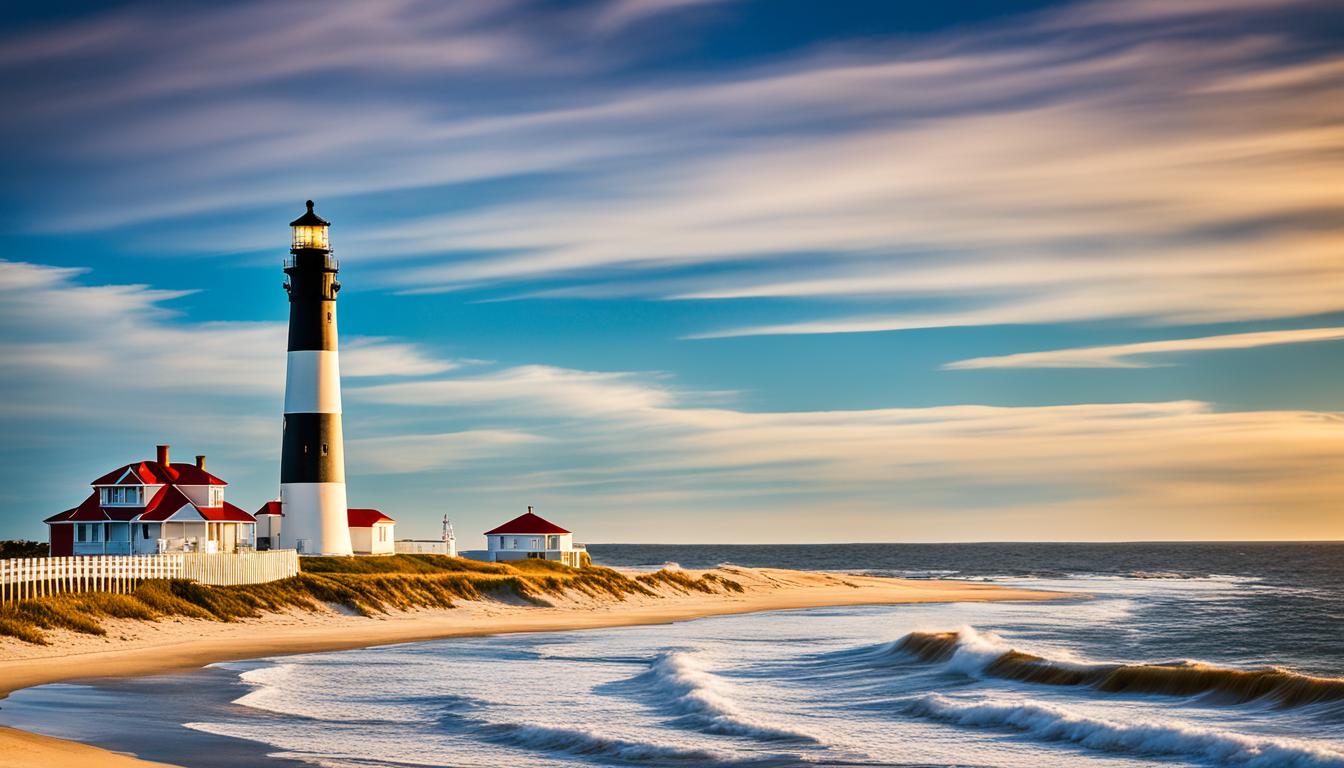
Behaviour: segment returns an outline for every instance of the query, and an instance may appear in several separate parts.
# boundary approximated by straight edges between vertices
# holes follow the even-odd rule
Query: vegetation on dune
[[[132,594],[90,593],[63,594],[20,601],[0,607],[0,634],[34,644],[47,644],[44,630],[63,629],[93,635],[106,634],[100,620],[109,618],[153,620],[176,617],[222,621],[234,621],[292,609],[315,611],[334,605],[367,617],[398,610],[453,608],[455,600],[503,600],[545,606],[547,597],[573,593],[598,598],[622,600],[631,595],[656,596],[658,587],[667,586],[682,592],[723,593],[744,591],[739,583],[711,573],[694,579],[679,571],[661,571],[632,578],[610,568],[589,566],[574,569],[553,561],[530,559],[507,563],[486,563],[443,555],[404,555],[382,556],[301,558],[301,573],[296,577],[255,585],[213,587],[186,580],[150,580],[141,583]]]
[[[740,583],[713,573],[707,573],[693,579],[682,571],[662,569],[661,570],[636,577],[637,581],[652,587],[664,584],[687,593],[694,591],[709,594],[721,592],[732,592],[741,593],[745,590]]]

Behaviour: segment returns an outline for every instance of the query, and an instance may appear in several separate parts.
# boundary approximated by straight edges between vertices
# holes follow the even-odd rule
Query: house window
[[[540,539],[534,536],[531,540],[530,548],[534,550],[540,548],[539,543]]]
[[[321,447],[321,456],[327,456],[329,452],[328,444],[324,443]]]
[[[150,539],[150,524],[142,524],[142,539]]]
[[[76,524],[77,540],[78,542],[83,543],[87,542],[87,527],[83,524]]]

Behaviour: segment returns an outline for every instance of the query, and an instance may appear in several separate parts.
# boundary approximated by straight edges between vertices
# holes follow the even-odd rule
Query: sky
[[[925,3],[770,0],[392,1],[30,4],[7,14],[0,32],[0,158],[0,537],[46,537],[41,519],[81,502],[90,480],[167,442],[182,460],[203,452],[234,503],[251,510],[277,495],[287,311],[281,268],[292,220],[314,198],[341,262],[340,329],[349,500],[396,517],[399,537],[434,537],[447,513],[464,547],[530,504],[586,542],[741,542],[1344,539],[1344,17],[1335,3],[1306,0],[1111,0]]]

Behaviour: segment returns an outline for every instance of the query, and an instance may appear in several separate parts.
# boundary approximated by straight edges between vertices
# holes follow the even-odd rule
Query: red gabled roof
[[[191,504],[190,500],[179,490],[175,486],[166,485],[158,491],[152,499],[146,505],[140,518],[140,522],[160,522],[166,520],[184,506]]]
[[[197,506],[196,508],[205,519],[212,522],[255,522],[255,518],[244,510],[228,502],[224,502],[218,507],[203,507]]]
[[[174,483],[190,485],[228,485],[225,481],[190,463],[173,463],[165,465],[155,461],[142,461],[122,466],[92,481],[91,485],[109,485],[118,483],[128,469],[144,484],[157,484]]]
[[[90,485],[108,485],[117,483],[129,469],[141,482],[148,484],[160,484],[169,481],[165,476],[160,476],[154,472],[153,467],[161,467],[155,462],[137,462],[127,465],[123,465],[92,481]]]
[[[101,506],[98,491],[93,491],[73,512],[68,519],[72,521],[104,521],[108,519]]]
[[[375,509],[361,508],[349,508],[347,513],[348,527],[356,528],[371,527],[376,524],[382,522],[395,522],[392,518]]]
[[[280,500],[272,500],[267,502],[256,511],[255,516],[270,515],[279,516],[283,516],[282,504]]]
[[[531,512],[528,512],[494,529],[488,531],[483,535],[506,534],[567,534],[571,532],[552,523]]]
[[[225,481],[204,470],[197,467],[191,463],[172,463],[171,468],[175,474],[174,483],[188,485],[228,485]]]

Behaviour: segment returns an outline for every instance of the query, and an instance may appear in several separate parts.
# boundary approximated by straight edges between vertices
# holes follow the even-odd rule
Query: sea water
[[[1344,545],[855,545],[847,547],[592,547],[596,560],[625,567],[657,567],[670,560],[696,568],[723,562],[939,578],[956,577],[1074,592],[1080,597],[1060,602],[971,603],[831,608],[719,617],[666,625],[457,639],[215,665],[196,672],[88,685],[50,685],[19,692],[0,711],[0,723],[71,737],[186,766],[258,765],[381,766],[788,766],[795,765],[1138,766],[1143,765],[1344,766]]]

